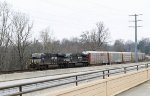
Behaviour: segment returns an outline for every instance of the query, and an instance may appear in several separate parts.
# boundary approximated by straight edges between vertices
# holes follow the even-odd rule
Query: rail
[[[33,92],[46,89],[51,88],[52,88],[65,85],[70,84],[75,84],[75,86],[78,86],[81,81],[84,81],[97,78],[106,79],[104,78],[108,77],[112,75],[119,74],[125,74],[130,71],[137,71],[143,69],[149,68],[150,64],[150,63],[146,63],[148,64],[132,65],[134,66],[121,67],[110,69],[100,70],[92,71],[84,73],[74,74],[73,75],[71,74],[66,76],[58,77],[49,79],[34,81],[33,83],[33,81],[22,83],[15,84],[13,85],[14,84],[4,86],[0,86],[0,91],[7,90],[15,88],[17,88],[17,92],[11,93],[12,94],[7,94],[7,96],[14,96],[18,95],[22,96],[24,94]],[[32,89],[24,90],[23,87],[28,86],[30,86],[34,84],[37,85],[35,84],[40,84],[48,82],[62,80],[66,80],[70,78],[74,79],[73,80],[69,80],[66,82],[64,82],[52,85],[44,86]],[[90,75],[92,75],[92,77],[87,77]],[[94,74],[97,74],[95,77]]]

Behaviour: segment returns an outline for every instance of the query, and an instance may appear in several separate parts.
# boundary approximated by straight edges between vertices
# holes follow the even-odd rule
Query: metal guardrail
[[[88,80],[90,79],[99,78],[101,77],[102,79],[106,79],[105,78],[110,76],[111,75],[121,73],[125,74],[130,71],[136,70],[137,71],[141,69],[149,68],[150,63],[146,63],[148,64],[132,65],[134,66],[121,67],[110,69],[100,70],[89,72],[77,74],[69,75],[66,76],[53,78],[54,79],[40,80],[35,82],[19,83],[14,85],[0,86],[0,91],[3,90],[9,89],[12,88],[16,88],[20,91],[10,94],[6,95],[9,96],[14,96],[18,95],[22,96],[24,94],[33,92],[46,89],[51,88],[52,88],[64,85],[70,84],[72,83],[76,85],[77,87],[78,85],[78,83],[82,81]],[[68,78],[74,78],[74,80],[72,81],[66,82],[59,84],[57,84],[49,86],[45,86],[37,88],[30,90],[23,90],[23,87],[26,86],[34,84],[42,83],[52,81],[64,79],[64,80]],[[102,73],[97,76],[94,76],[86,78],[79,79],[78,77],[84,76],[87,75],[94,74],[97,73]]]

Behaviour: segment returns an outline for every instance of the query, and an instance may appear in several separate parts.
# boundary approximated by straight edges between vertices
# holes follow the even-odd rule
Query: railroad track
[[[23,73],[23,72],[38,72],[38,71],[57,70],[57,69],[68,69],[68,68],[49,68],[49,69],[43,69],[43,70],[35,70],[35,69],[29,70],[29,69],[24,69],[24,70],[11,70],[11,71],[0,71],[0,75],[2,75],[2,74]],[[95,65],[95,66],[94,65],[93,66],[84,66],[88,68],[88,67],[95,67],[95,66],[100,66],[101,67],[101,66],[105,66],[106,64],[103,64],[103,65]],[[124,63],[121,63],[121,64],[111,64],[115,66],[115,65],[126,65]],[[84,68],[83,66],[82,67],[73,67],[73,68]],[[132,63],[126,63],[128,65],[128,64],[132,64]],[[141,64],[142,62],[140,62]],[[134,63],[133,63],[134,64]]]

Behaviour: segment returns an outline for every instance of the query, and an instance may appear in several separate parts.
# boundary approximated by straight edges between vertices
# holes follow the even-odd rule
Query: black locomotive
[[[81,54],[73,54],[69,53],[65,54],[59,53],[33,53],[30,59],[30,65],[29,63],[28,68],[33,69],[41,69],[56,68],[68,68],[80,66],[87,66],[88,64],[88,56],[84,54],[80,53]]]

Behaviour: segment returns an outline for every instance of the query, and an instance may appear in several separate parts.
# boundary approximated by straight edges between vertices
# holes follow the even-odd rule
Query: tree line
[[[41,38],[32,40],[32,33],[33,23],[29,16],[23,13],[12,10],[10,6],[5,2],[0,2],[0,71],[17,70],[22,70],[26,69],[26,65],[30,62],[31,54],[34,53],[79,53],[83,51],[95,50],[102,51],[121,51],[134,52],[134,42],[132,41],[126,41],[126,42],[121,39],[117,40],[111,45],[109,41],[110,33],[108,28],[101,21],[95,24],[95,28],[86,31],[81,33],[80,37],[75,37],[70,39],[66,39],[58,40],[53,37],[49,28],[46,28],[40,31],[40,37]],[[139,52],[143,52],[147,54],[150,54],[150,39],[148,38],[144,38],[138,42],[138,50]]]

